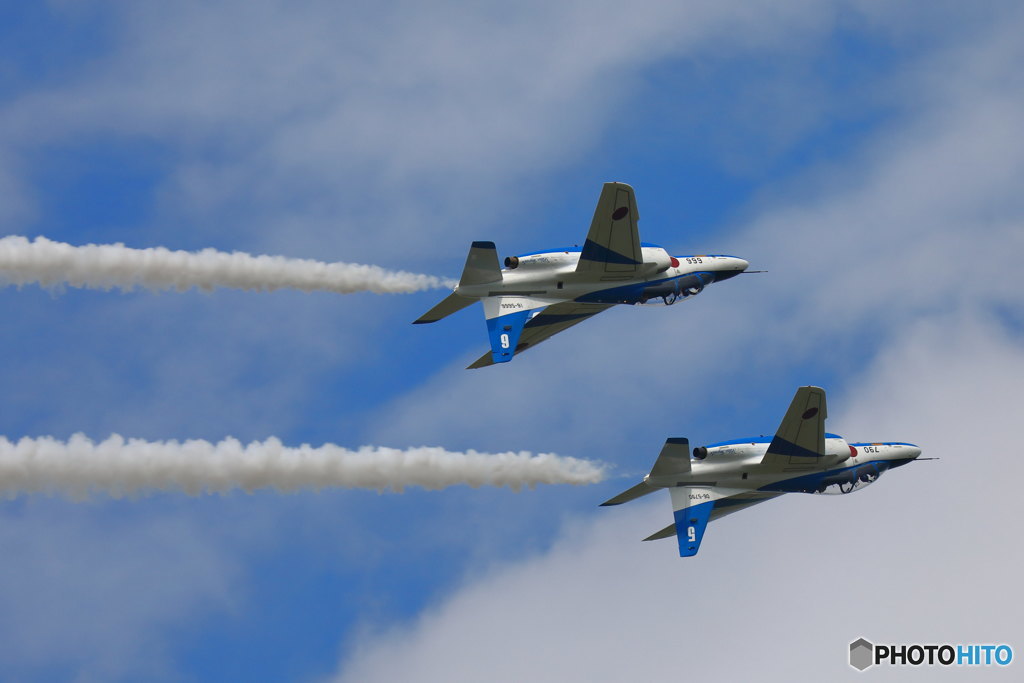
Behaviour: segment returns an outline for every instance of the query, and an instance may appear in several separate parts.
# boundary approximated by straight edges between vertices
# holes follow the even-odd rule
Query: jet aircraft
[[[748,261],[728,255],[694,255],[674,257],[658,245],[640,242],[638,230],[639,214],[632,186],[620,183],[606,183],[603,187],[584,246],[558,248],[506,257],[501,269],[494,242],[473,241],[460,281],[452,293],[413,323],[433,323],[478,301],[482,300],[492,349],[468,367],[477,368],[510,361],[517,353],[618,304],[640,304],[660,301],[667,305],[695,296],[710,284],[732,278],[747,269]]]
[[[686,438],[668,438],[650,473],[642,482],[601,504],[605,506],[622,504],[663,488],[669,489],[675,519],[674,523],[643,540],[648,541],[676,536],[681,557],[696,556],[708,522],[787,493],[850,493],[877,480],[882,473],[915,460],[922,452],[916,445],[902,442],[848,443],[840,436],[825,432],[824,422],[827,417],[825,391],[817,387],[800,387],[797,392],[774,438],[746,438],[695,447],[691,455]]]

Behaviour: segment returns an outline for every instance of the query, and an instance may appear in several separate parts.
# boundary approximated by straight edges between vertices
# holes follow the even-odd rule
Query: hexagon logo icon
[[[873,665],[873,644],[863,638],[859,639],[851,643],[849,647],[850,651],[849,658],[850,665],[860,671],[862,671]]]

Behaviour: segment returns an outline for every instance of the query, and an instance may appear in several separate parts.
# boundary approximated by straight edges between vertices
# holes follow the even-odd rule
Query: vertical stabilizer
[[[710,492],[705,489],[693,487],[678,487],[670,489],[673,506],[676,533],[680,557],[691,557],[696,555],[698,551],[715,503]]]
[[[640,483],[601,504],[603,506],[617,505],[634,500],[650,493],[661,487],[676,485],[677,479],[689,474],[691,467],[689,455],[689,443],[687,438],[668,438],[665,443],[649,475]]]
[[[477,301],[478,297],[460,295],[458,288],[500,282],[503,278],[498,260],[495,244],[491,242],[475,241],[471,246],[459,284],[455,291],[416,320],[413,324],[432,323],[459,311]]]
[[[494,242],[474,241],[469,252],[459,285],[461,287],[499,282],[503,279]]]
[[[491,318],[486,320],[492,352],[492,359],[494,363],[501,363],[510,361],[518,349],[519,338],[526,323],[530,317],[531,311],[523,310]]]
[[[653,484],[674,485],[677,479],[691,471],[691,465],[688,438],[668,438],[665,443],[648,477],[648,481]]]
[[[747,496],[750,492],[745,489],[729,489],[712,485],[693,485],[670,488],[670,493],[674,516],[676,534],[681,557],[691,557],[696,555],[699,549],[709,521],[714,517],[719,517],[718,509],[726,509],[735,504],[737,498]],[[662,538],[669,536],[669,527],[649,538]],[[747,501],[746,505],[755,504]]]

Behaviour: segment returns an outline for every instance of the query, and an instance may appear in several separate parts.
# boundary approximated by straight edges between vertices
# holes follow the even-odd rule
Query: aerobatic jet
[[[433,323],[478,301],[482,300],[492,349],[468,367],[477,368],[510,361],[516,354],[617,304],[674,303],[700,294],[708,285],[734,277],[748,268],[748,261],[728,255],[702,255],[672,256],[662,247],[640,241],[638,230],[639,213],[632,187],[621,183],[606,183],[603,187],[584,246],[551,249],[506,257],[501,268],[494,242],[473,242],[461,278],[454,292],[413,323]]]
[[[709,522],[787,493],[810,493],[843,494],[853,492],[877,480],[882,473],[917,459],[922,450],[914,444],[899,442],[848,443],[840,436],[825,432],[824,423],[827,416],[825,391],[817,387],[800,387],[797,392],[774,438],[753,438],[732,440],[694,448],[691,455],[687,438],[671,438],[667,440],[651,471],[642,482],[602,504],[606,506],[622,504],[661,489],[669,489],[675,522],[643,540],[648,541],[676,536],[681,557],[696,556]]]

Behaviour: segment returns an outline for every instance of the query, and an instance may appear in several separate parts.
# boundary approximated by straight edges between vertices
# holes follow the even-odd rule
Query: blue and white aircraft
[[[584,247],[559,248],[507,257],[501,269],[494,242],[473,242],[462,275],[455,291],[413,323],[418,324],[435,322],[476,302],[482,300],[492,349],[468,367],[476,368],[510,361],[515,354],[617,304],[641,304],[659,300],[667,306],[700,293],[706,286],[736,276],[748,268],[748,261],[727,255],[696,255],[673,257],[661,246],[640,242],[638,230],[639,213],[632,187],[621,183],[604,184]]]
[[[673,524],[648,537],[645,541],[677,536],[680,557],[697,555],[708,522],[787,493],[849,493],[875,481],[886,471],[917,459],[922,450],[915,445],[901,442],[847,443],[842,437],[825,432],[824,422],[827,417],[825,391],[817,387],[800,387],[797,392],[774,438],[754,438],[733,440],[694,448],[691,455],[687,438],[671,438],[667,440],[651,471],[642,482],[602,504],[606,506],[622,504],[663,488],[669,489],[675,520]]]

